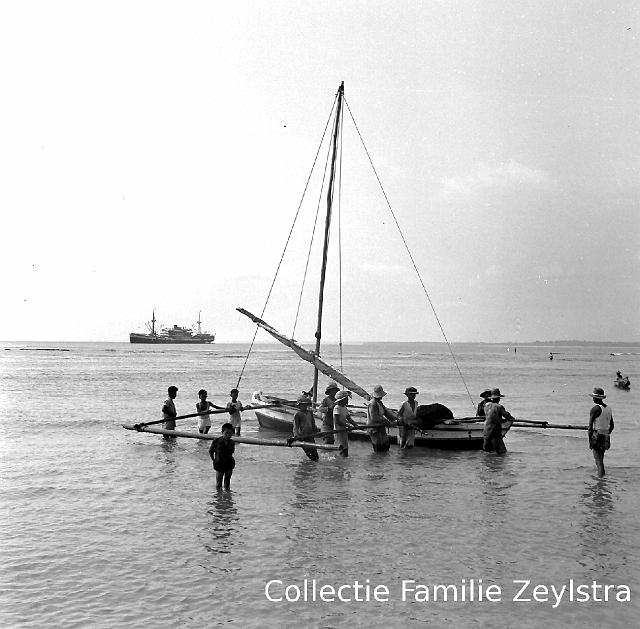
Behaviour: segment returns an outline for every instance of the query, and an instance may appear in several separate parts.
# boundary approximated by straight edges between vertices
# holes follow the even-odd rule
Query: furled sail
[[[290,339],[280,333],[263,320],[244,309],[240,307],[235,310],[249,318],[255,323],[283,344],[295,351],[302,359],[314,365],[316,369],[351,391],[367,400],[372,399],[369,393],[319,357],[315,354],[299,345],[294,339]]]

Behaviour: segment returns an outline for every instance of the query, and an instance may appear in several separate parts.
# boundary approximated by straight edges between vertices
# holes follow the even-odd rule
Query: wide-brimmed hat
[[[479,396],[479,397],[484,398],[489,398],[491,395],[491,389],[486,389],[480,393]]]
[[[599,387],[594,387],[593,392],[593,393],[589,395],[594,398],[604,399],[606,396],[603,389]]]
[[[329,393],[332,390],[336,390],[337,392],[340,388],[334,381],[328,383],[325,389],[325,393]]]
[[[376,398],[381,398],[387,395],[382,386],[383,385],[375,385],[373,389],[373,397]]]
[[[336,401],[351,397],[351,392],[347,390],[342,390],[337,393],[335,397]]]
[[[499,388],[493,388],[495,389],[491,389],[490,396],[491,399],[506,397],[500,392]]]
[[[296,402],[298,406],[303,405],[310,405],[313,403],[312,402],[311,398],[305,395],[302,395],[297,398]]]
[[[406,388],[404,393],[405,395],[412,394],[416,394],[420,393],[418,391],[415,387],[409,387],[407,388]]]

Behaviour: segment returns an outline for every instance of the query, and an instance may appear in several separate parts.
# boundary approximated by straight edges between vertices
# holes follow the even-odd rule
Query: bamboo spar
[[[252,445],[284,447],[298,447],[319,449],[326,450],[340,450],[342,446],[322,444],[317,444],[309,442],[294,441],[290,444],[285,440],[276,440],[262,439],[247,437],[232,436],[231,440],[237,443]],[[219,434],[205,434],[171,430],[156,428],[148,428],[144,427],[138,428],[130,424],[123,424],[122,427],[127,430],[178,437],[189,438],[211,441],[221,436]]]
[[[313,364],[318,370],[346,388],[368,401],[372,398],[369,393],[336,369],[324,361],[313,352],[307,350],[301,346],[293,339],[289,339],[266,322],[243,308],[239,307],[236,310],[250,319],[283,344],[291,349],[295,352],[304,360]]]
[[[218,414],[229,413],[229,409],[216,407],[216,410],[177,416],[173,418],[165,418],[148,422],[137,423],[133,426],[139,427],[143,427],[151,425],[163,423],[169,421],[174,421],[184,419]],[[243,412],[248,411],[276,406],[280,405],[275,403],[271,403],[269,404],[243,407]]]
[[[588,426],[566,425],[556,424],[552,424],[545,422],[532,422],[525,420],[515,420],[512,425],[513,427],[524,428],[535,428],[542,429],[551,428],[556,429],[579,430],[588,430]]]

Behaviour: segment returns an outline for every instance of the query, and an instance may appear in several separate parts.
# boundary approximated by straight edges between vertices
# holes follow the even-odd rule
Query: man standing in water
[[[334,429],[333,410],[336,403],[336,395],[339,390],[338,385],[332,381],[326,386],[325,391],[326,396],[322,401],[317,411],[322,415],[322,431],[331,433]],[[327,444],[334,444],[334,434],[326,434],[323,441]]]
[[[487,452],[496,452],[497,455],[502,455],[507,451],[502,434],[502,424],[503,420],[512,420],[516,419],[500,404],[501,395],[499,388],[491,389],[490,399],[484,405],[485,419],[483,435],[483,450]]]
[[[603,389],[598,387],[594,387],[592,397],[594,404],[590,411],[590,415],[588,431],[589,439],[589,446],[592,451],[600,478],[605,475],[605,470],[603,461],[605,452],[610,446],[610,434],[614,428],[614,424],[611,407],[604,403],[605,394]]]
[[[297,405],[299,409],[294,416],[293,421],[293,435],[290,439],[291,441],[296,440],[311,443],[315,443],[314,435],[318,432],[312,410],[310,410],[313,401],[306,395],[298,396]],[[318,461],[319,456],[316,448],[307,448],[303,446],[303,449],[308,458],[314,461]]]
[[[398,422],[398,444],[401,449],[409,449],[414,447],[416,427],[416,416],[418,405],[416,401],[416,395],[420,392],[414,387],[409,387],[404,391],[408,399],[400,407],[397,414]]]
[[[175,430],[176,425],[175,418],[177,417],[177,413],[174,401],[176,397],[178,389],[175,385],[168,387],[168,399],[163,403],[162,411],[164,422],[163,427],[168,430]],[[173,436],[163,435],[163,439],[173,439]]]
[[[333,410],[333,423],[336,431],[335,436],[335,441],[337,445],[341,446],[340,455],[344,457],[348,457],[348,433],[349,427],[354,428],[360,427],[357,423],[353,421],[347,408],[346,409],[351,393],[343,389],[336,394],[336,401]]]
[[[389,450],[390,446],[390,441],[387,431],[387,427],[391,425],[397,418],[383,405],[382,398],[387,395],[381,385],[376,385],[373,390],[372,397],[367,406],[367,428],[371,441],[374,452],[384,452]]]

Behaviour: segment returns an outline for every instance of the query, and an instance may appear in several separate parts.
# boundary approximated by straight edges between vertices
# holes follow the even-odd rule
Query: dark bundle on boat
[[[447,407],[438,403],[431,404],[418,406],[416,413],[416,418],[421,428],[426,429],[430,429],[436,424],[448,419],[453,419],[454,416],[452,411]]]

